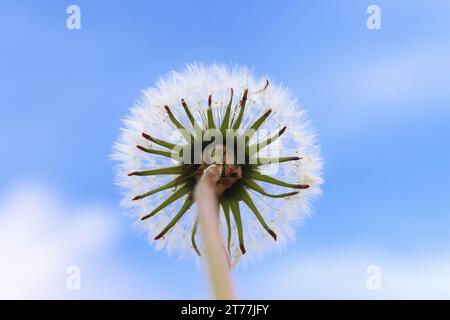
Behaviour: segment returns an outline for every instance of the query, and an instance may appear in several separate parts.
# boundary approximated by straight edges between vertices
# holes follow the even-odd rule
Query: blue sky
[[[242,298],[355,298],[450,297],[450,138],[450,5],[448,1],[355,1],[193,1],[1,1],[0,8],[0,228],[0,239],[10,243],[1,245],[0,296],[90,298],[207,298],[208,291],[203,272],[192,259],[181,260],[156,251],[133,228],[133,222],[119,206],[120,190],[114,184],[113,164],[109,158],[121,121],[144,88],[153,85],[161,75],[192,62],[245,64],[259,74],[268,74],[288,87],[308,111],[319,134],[325,165],[324,195],[314,204],[314,214],[297,232],[297,240],[282,251],[234,270],[238,291]],[[66,268],[68,264],[81,265],[82,290],[72,291],[65,289]],[[382,30],[368,30],[366,26],[366,7],[375,3],[381,8]],[[67,30],[65,9],[73,2],[81,8],[81,30]],[[367,266],[372,264],[380,266],[382,283],[381,290],[371,291],[366,288]],[[26,279],[17,275],[17,269],[27,273]]]

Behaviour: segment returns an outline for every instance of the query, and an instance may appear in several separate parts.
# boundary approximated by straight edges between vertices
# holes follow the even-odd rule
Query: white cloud
[[[330,90],[322,99],[327,103],[323,104],[325,117],[321,120],[323,133],[330,129],[334,138],[341,140],[346,139],[359,139],[366,136],[368,132],[374,132],[378,135],[383,134],[385,127],[392,128],[409,127],[419,121],[448,117],[450,111],[448,107],[450,75],[450,65],[447,61],[450,54],[450,44],[437,36],[426,40],[409,40],[393,45],[382,44],[373,52],[342,59],[339,63],[317,72],[315,82]]]
[[[343,96],[352,98],[358,101],[369,101],[379,107],[372,111],[384,113],[387,109],[402,106],[407,108],[420,107],[425,109],[434,108],[445,108],[445,104],[435,103],[429,103],[437,100],[448,99],[448,85],[450,68],[447,62],[450,51],[450,46],[440,38],[436,38],[425,41],[413,42],[391,48],[382,47],[370,57],[363,60],[349,61],[342,69],[338,69],[334,74],[338,76],[331,79],[337,92]],[[358,108],[361,104],[354,103]]]
[[[66,287],[66,268],[70,265],[79,265],[83,274],[83,266],[95,263],[99,257],[106,258],[114,238],[118,236],[118,229],[113,215],[109,209],[99,206],[90,206],[78,207],[65,203],[50,190],[37,184],[20,184],[13,187],[0,199],[0,298],[58,298],[75,296]]]
[[[0,196],[0,299],[158,299],[206,297],[206,293],[192,292],[192,288],[198,289],[203,278],[203,273],[194,274],[187,281],[184,272],[190,267],[177,264],[177,260],[172,260],[173,266],[172,271],[163,263],[154,263],[153,256],[161,260],[161,256],[150,248],[143,251],[130,249],[126,231],[135,236],[131,221],[118,210],[103,204],[97,205],[79,205],[78,201],[69,200],[41,183],[31,183],[27,182],[9,186],[3,190],[9,190]],[[71,274],[66,273],[68,266],[79,265],[81,272],[81,290],[68,290],[66,283]],[[145,238],[135,240],[145,243]],[[196,272],[194,265],[189,272]]]
[[[336,251],[320,252],[313,255],[302,253],[300,257],[293,257],[266,264],[256,272],[247,272],[240,285],[243,289],[242,294],[247,298],[276,299],[450,299],[450,258],[444,255],[440,256],[430,256],[400,257],[374,251],[360,249],[352,251]],[[380,290],[369,290],[366,285],[369,275],[367,269],[369,265],[377,265],[380,269]]]
[[[195,274],[182,285],[173,279],[162,266],[141,264],[134,260],[126,261],[121,260],[117,250],[117,242],[123,240],[116,220],[121,213],[104,206],[77,206],[56,196],[54,192],[38,184],[26,183],[9,188],[9,192],[0,198],[0,299],[19,298],[67,298],[71,299],[84,298],[187,298],[200,295],[190,290],[202,276]],[[331,250],[312,253],[300,252],[298,256],[273,256],[257,264],[237,269],[235,275],[239,297],[255,299],[347,299],[450,298],[450,257],[443,253],[436,255],[397,256],[365,248],[338,250]],[[66,286],[67,277],[66,268],[70,265],[79,265],[81,269],[81,291],[69,291]],[[381,290],[371,291],[365,286],[368,276],[366,272],[368,265],[378,265],[381,271]],[[176,277],[181,282],[183,274]],[[156,273],[160,279],[153,278]]]

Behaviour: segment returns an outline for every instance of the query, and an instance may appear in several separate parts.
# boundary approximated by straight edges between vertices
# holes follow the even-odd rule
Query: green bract
[[[261,173],[260,168],[266,164],[302,160],[298,157],[256,158],[256,161],[248,161],[261,150],[273,142],[286,131],[286,126],[274,133],[267,139],[252,145],[248,142],[265,121],[270,121],[271,109],[266,110],[254,123],[244,128],[242,121],[245,113],[248,92],[245,88],[238,105],[233,104],[233,89],[231,89],[230,99],[220,123],[214,116],[212,108],[212,96],[208,96],[208,103],[205,113],[201,115],[202,123],[197,123],[189,107],[183,98],[180,103],[192,127],[191,130],[183,126],[166,104],[165,108],[168,117],[176,130],[180,132],[185,142],[179,145],[171,143],[145,132],[141,133],[144,138],[162,147],[162,150],[151,149],[138,145],[137,148],[151,156],[174,158],[182,156],[184,150],[189,149],[191,155],[190,159],[179,161],[178,165],[160,168],[146,168],[140,171],[130,173],[129,176],[173,175],[174,177],[171,181],[157,188],[140,195],[136,195],[133,200],[139,200],[153,195],[161,191],[172,188],[173,192],[149,213],[142,216],[141,220],[149,219],[171,204],[179,200],[184,202],[178,212],[161,232],[156,236],[155,240],[162,238],[183,216],[193,204],[193,191],[200,176],[209,165],[202,157],[201,163],[194,163],[194,144],[199,144],[203,153],[212,142],[212,138],[205,139],[205,130],[214,130],[223,137],[224,147],[233,139],[232,146],[237,146],[240,141],[245,146],[243,150],[234,149],[233,158],[227,157],[225,153],[219,156],[224,160],[218,163],[223,167],[222,174],[217,186],[217,192],[227,226],[227,247],[229,252],[232,235],[231,219],[234,219],[241,252],[245,254],[245,235],[243,229],[240,208],[240,203],[248,207],[265,230],[276,240],[277,236],[269,226],[253,201],[250,190],[269,198],[283,198],[297,194],[299,189],[307,189],[309,185],[299,184],[294,181],[284,181]],[[271,194],[262,187],[259,182],[280,186],[290,190],[280,194]],[[199,256],[200,254],[196,241],[196,234],[198,227],[198,218],[192,228],[191,238],[192,246]],[[244,163],[236,161],[238,157],[245,159]],[[238,151],[245,153],[239,156]]]

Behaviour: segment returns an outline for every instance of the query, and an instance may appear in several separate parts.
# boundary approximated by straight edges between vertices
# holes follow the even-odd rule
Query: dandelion
[[[206,66],[194,64],[189,66],[182,72],[173,72],[159,80],[155,87],[147,89],[124,121],[121,136],[115,145],[114,158],[119,161],[117,174],[118,182],[125,190],[123,204],[129,207],[132,214],[139,216],[138,227],[147,231],[159,250],[165,246],[168,251],[193,252],[199,257],[208,246],[204,237],[205,233],[199,226],[199,206],[206,191],[196,190],[206,172],[214,170],[213,192],[220,210],[217,217],[218,231],[223,242],[223,251],[232,267],[243,256],[260,256],[270,248],[279,247],[294,236],[293,228],[309,211],[309,201],[320,192],[322,162],[314,133],[310,127],[305,112],[287,90],[266,77],[256,78],[246,67]]]

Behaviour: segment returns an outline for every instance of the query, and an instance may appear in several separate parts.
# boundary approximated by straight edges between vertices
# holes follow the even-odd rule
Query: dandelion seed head
[[[238,202],[241,216],[246,252],[243,256],[238,237],[239,226],[231,213],[229,223],[231,232],[230,255],[233,264],[243,257],[260,257],[274,248],[279,248],[294,238],[296,226],[310,213],[310,201],[320,194],[322,162],[315,132],[310,125],[306,112],[287,89],[267,77],[255,77],[251,71],[245,67],[235,66],[190,64],[181,72],[173,71],[160,79],[155,86],[145,90],[124,120],[119,139],[115,144],[112,158],[117,161],[117,184],[123,189],[123,199],[121,203],[131,215],[139,219],[136,224],[139,230],[147,234],[150,242],[155,244],[157,250],[166,249],[169,254],[177,253],[183,256],[188,252],[195,253],[191,239],[197,213],[195,201],[182,216],[179,221],[158,240],[153,240],[182,209],[184,199],[189,198],[189,193],[144,221],[139,221],[182,187],[182,183],[136,201],[131,199],[172,181],[177,175],[128,176],[130,173],[178,165],[176,160],[167,157],[147,153],[136,147],[161,151],[168,150],[158,143],[144,137],[143,133],[176,145],[186,144],[183,136],[168,117],[166,106],[183,127],[194,133],[195,127],[181,103],[185,103],[192,115],[194,121],[203,130],[208,127],[208,98],[211,97],[211,114],[218,129],[224,119],[232,91],[234,100],[231,106],[230,122],[237,119],[244,91],[248,90],[245,112],[238,130],[240,135],[270,109],[271,113],[249,141],[249,145],[255,145],[270,138],[275,131],[284,133],[256,154],[260,158],[289,157],[299,160],[258,166],[257,173],[269,175],[274,178],[294,184],[309,185],[294,194],[279,198],[271,198],[243,185],[267,225],[277,236],[276,240],[264,229],[252,210],[241,201]],[[267,194],[289,193],[294,190],[268,182],[256,181]],[[228,237],[228,224],[222,207],[220,215],[221,232],[225,243]],[[243,165],[241,181],[230,180],[236,185],[242,184],[249,174]],[[203,250],[200,227],[198,229],[196,242],[199,252]]]

